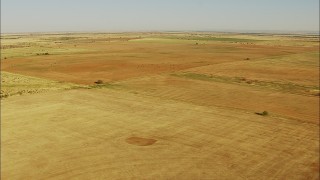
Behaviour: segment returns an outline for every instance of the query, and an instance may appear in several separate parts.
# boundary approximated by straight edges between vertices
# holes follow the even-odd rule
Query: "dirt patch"
[[[142,146],[148,146],[153,144],[158,140],[145,138],[137,137],[130,137],[126,139],[126,142],[133,145]]]

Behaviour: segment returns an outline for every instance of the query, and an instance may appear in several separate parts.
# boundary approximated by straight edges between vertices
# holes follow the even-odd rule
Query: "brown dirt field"
[[[183,33],[142,33],[86,34],[59,34],[7,35],[2,37],[1,52],[1,179],[175,179],[319,179],[319,48],[318,37],[278,35]],[[264,111],[269,111],[267,116],[256,115]],[[103,84],[95,85],[96,80],[103,80]]]
[[[157,43],[147,44],[133,42],[121,43],[123,42],[109,43],[98,43],[94,46],[95,52],[66,55],[33,56],[29,57],[11,59],[3,62],[1,69],[5,71],[34,76],[48,78],[55,80],[62,81],[85,84],[91,84],[98,79],[102,79],[106,81],[116,81],[131,78],[151,75],[155,74],[172,72],[198,67],[221,64],[221,63],[242,61],[249,56],[251,59],[255,59],[285,55],[289,53],[313,52],[317,50],[313,47],[277,47],[257,45],[255,46],[250,45],[242,47],[244,45],[222,44],[208,44],[197,46],[190,44],[173,44],[165,45]],[[92,49],[88,44],[85,48]],[[233,71],[231,68],[227,73]]]

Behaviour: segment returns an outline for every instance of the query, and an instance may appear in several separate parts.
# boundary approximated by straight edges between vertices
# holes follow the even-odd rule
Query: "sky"
[[[319,0],[1,0],[1,33],[30,32],[56,32],[79,31],[104,31],[108,32],[129,31],[291,31],[312,31],[319,32]]]

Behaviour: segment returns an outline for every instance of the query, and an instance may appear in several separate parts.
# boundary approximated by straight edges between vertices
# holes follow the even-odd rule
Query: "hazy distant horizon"
[[[1,0],[1,34],[16,33],[31,33],[80,32],[169,32],[179,31],[180,32],[229,32],[252,33],[306,33],[319,34],[319,0],[227,0],[223,1],[217,0],[200,0],[196,1],[188,0],[181,1],[177,0],[141,0],[137,1],[127,0],[119,0],[115,1],[107,0],[71,0],[67,1],[59,0]]]
[[[176,30],[166,30],[160,31],[156,30],[144,31],[102,31],[99,30],[95,31],[39,31],[19,32],[0,32],[0,34],[4,35],[7,34],[65,34],[72,33],[76,34],[89,33],[107,33],[105,34],[112,33],[185,33],[231,33],[238,34],[236,33],[243,34],[290,34],[294,35],[297,34],[297,35],[301,34],[312,35],[316,35],[320,36],[320,32],[318,31],[287,31],[267,30],[210,30],[181,30],[182,31]]]

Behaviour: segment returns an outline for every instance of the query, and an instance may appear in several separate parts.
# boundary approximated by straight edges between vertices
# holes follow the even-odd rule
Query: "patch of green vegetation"
[[[80,85],[64,82],[59,82],[46,79],[16,74],[3,71],[1,73],[1,89],[0,98],[6,98],[10,96],[19,95],[29,94],[33,94],[51,91],[64,90],[79,88],[80,88]]]
[[[194,43],[187,40],[176,39],[172,38],[173,39],[162,37],[158,37],[156,38],[146,38],[130,40],[130,42],[148,43],[152,43],[167,44],[176,44],[180,43],[187,44],[192,44]]]
[[[59,36],[57,37],[53,35],[50,36],[45,38],[41,38],[40,40],[49,41],[47,42],[58,41],[66,41],[75,40],[84,39],[88,39],[88,37],[74,36]]]
[[[1,50],[1,59],[6,59],[10,60],[10,58],[21,57],[37,56],[44,55],[52,55],[71,54],[83,52],[87,52],[89,50],[84,49],[74,48],[66,48],[46,47],[26,47],[24,48],[19,48],[5,49]]]
[[[211,79],[212,78],[207,75],[203,74],[187,73],[183,73],[185,74],[170,74],[177,77],[184,77],[194,79],[202,80],[206,80],[210,81]]]
[[[296,84],[289,82],[284,82],[266,81],[252,80],[241,77],[234,77],[218,76],[202,74],[190,73],[184,73],[180,74],[170,74],[177,77],[179,77],[186,78],[205,81],[210,81],[224,83],[239,84],[241,85],[257,87],[265,89],[275,90],[288,93],[304,95],[311,96],[318,96],[319,92],[319,86],[311,86]]]
[[[14,36],[1,36],[0,39],[20,39],[20,37]]]
[[[313,58],[317,58],[317,60],[320,56],[320,52],[318,51],[313,52],[305,53],[306,56]]]
[[[312,67],[318,67],[319,65],[319,55],[320,55],[318,51],[314,51],[316,52],[310,52],[294,54],[273,56],[265,57],[266,58],[261,58],[261,60],[266,62],[267,63],[275,65],[275,64],[280,65],[284,65],[288,67],[296,67],[296,66],[309,68]]]
[[[192,79],[208,81],[223,82],[230,82],[234,81],[234,79],[229,77],[219,76],[208,75],[204,74],[188,73],[184,73],[182,74],[171,74],[174,76],[188,78]]]
[[[203,36],[168,36],[164,37],[158,37],[160,38],[171,39],[186,40],[203,41],[214,41],[231,42],[256,42],[261,41],[263,40],[251,39],[238,38],[226,37],[221,37]]]

